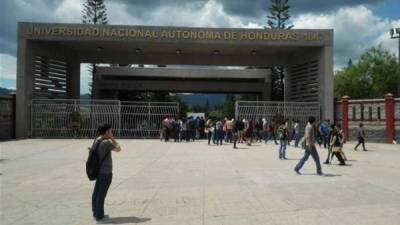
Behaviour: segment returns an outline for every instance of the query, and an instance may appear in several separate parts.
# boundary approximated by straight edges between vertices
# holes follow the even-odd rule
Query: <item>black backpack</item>
[[[101,139],[95,143],[93,143],[92,147],[89,148],[89,154],[88,158],[86,162],[86,173],[90,181],[96,180],[100,167],[110,152],[108,152],[100,162],[97,151],[101,143],[104,139],[103,138]]]

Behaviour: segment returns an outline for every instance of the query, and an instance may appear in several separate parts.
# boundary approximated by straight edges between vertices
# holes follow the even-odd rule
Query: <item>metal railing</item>
[[[131,138],[151,138],[158,137],[162,121],[165,116],[179,116],[179,104],[175,102],[162,103],[158,102],[123,102],[116,100],[85,100],[63,99],[50,99],[42,100],[34,99],[31,104],[31,137],[54,138],[91,138],[96,135],[97,128],[100,124],[107,123],[111,124],[115,136]]]
[[[304,128],[307,123],[309,116],[314,116],[318,122],[319,121],[321,112],[320,108],[320,104],[317,102],[283,102],[261,101],[237,101],[235,104],[235,115],[236,119],[243,119],[255,121],[259,121],[260,119],[264,118],[270,123],[273,121],[288,120],[289,126],[297,119],[299,122],[301,132],[303,132]]]

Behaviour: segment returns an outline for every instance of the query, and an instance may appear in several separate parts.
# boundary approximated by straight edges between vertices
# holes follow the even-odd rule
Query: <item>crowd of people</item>
[[[232,144],[234,149],[237,149],[237,144],[245,144],[250,146],[255,142],[265,142],[272,141],[278,146],[279,155],[279,159],[286,160],[286,151],[287,145],[293,144],[294,147],[304,149],[311,148],[306,153],[303,159],[303,164],[311,153],[317,165],[317,173],[319,173],[320,164],[318,154],[314,149],[316,143],[321,148],[325,148],[328,152],[327,157],[324,163],[329,165],[335,156],[339,160],[339,165],[346,165],[347,158],[342,149],[345,139],[340,124],[330,124],[330,120],[323,120],[316,123],[315,118],[311,116],[305,126],[304,134],[301,130],[301,125],[299,120],[277,119],[268,120],[264,117],[257,120],[228,118],[220,119],[210,118],[206,120],[202,117],[192,117],[177,119],[170,117],[166,117],[162,122],[162,128],[160,132],[160,141],[168,141],[172,139],[176,142],[184,141],[189,142],[201,139],[206,139],[208,145],[215,145]],[[357,148],[361,143],[365,152],[365,132],[361,123],[358,132],[358,138],[359,142],[353,150],[357,150]],[[296,169],[297,173],[302,166],[300,161],[299,165]]]

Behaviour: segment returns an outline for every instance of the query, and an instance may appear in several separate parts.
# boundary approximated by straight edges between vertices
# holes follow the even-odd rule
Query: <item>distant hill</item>
[[[9,96],[10,92],[15,91],[13,90],[1,87],[0,88],[0,96]]]
[[[189,105],[195,106],[196,105],[201,106],[205,106],[206,103],[208,98],[209,105],[211,106],[220,105],[224,104],[224,103],[226,99],[226,95],[224,94],[187,94],[189,95],[181,94],[177,94],[183,101]]]
[[[187,104],[193,106],[205,106],[208,98],[209,105],[211,106],[220,105],[224,104],[226,98],[226,94],[176,94]],[[80,94],[80,99],[90,99],[90,95],[88,94],[82,94],[81,96]]]
[[[80,99],[91,99],[90,95],[86,93],[87,94],[82,94],[80,95]]]

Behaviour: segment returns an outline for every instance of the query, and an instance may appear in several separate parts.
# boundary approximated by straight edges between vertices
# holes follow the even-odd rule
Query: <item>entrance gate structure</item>
[[[32,117],[37,112],[31,112],[30,102],[34,99],[79,99],[81,76],[80,71],[81,63],[112,64],[152,65],[154,69],[143,68],[132,71],[120,71],[121,74],[105,73],[94,83],[93,96],[105,96],[100,99],[123,100],[122,96],[131,91],[154,91],[214,93],[241,93],[258,94],[262,101],[271,101],[271,82],[269,70],[275,66],[283,66],[285,73],[284,102],[294,102],[303,101],[320,103],[322,118],[333,121],[333,30],[329,29],[261,29],[186,27],[100,25],[76,24],[32,23],[20,22],[18,26],[16,118],[16,138],[25,138],[40,130],[31,131]],[[119,130],[124,134],[131,135],[130,132]],[[204,71],[203,67],[214,67]],[[234,72],[227,69],[237,68]],[[180,66],[187,66],[183,70]]]
[[[86,100],[64,99],[34,99],[31,105],[31,137],[38,138],[93,138],[97,132],[97,128],[100,124],[107,123],[111,125],[115,136],[122,138],[154,138],[158,137],[161,127],[162,121],[165,116],[177,117],[179,114],[179,103],[173,102],[166,102],[162,103],[154,102],[123,102],[116,100]]]
[[[235,119],[244,119],[248,120],[257,121],[264,118],[271,124],[271,122],[276,122],[282,120],[288,120],[290,127],[294,121],[298,120],[300,127],[300,132],[303,133],[306,124],[307,124],[309,116],[314,116],[318,122],[319,121],[321,112],[320,105],[318,102],[283,102],[261,101],[237,101],[235,104]]]

